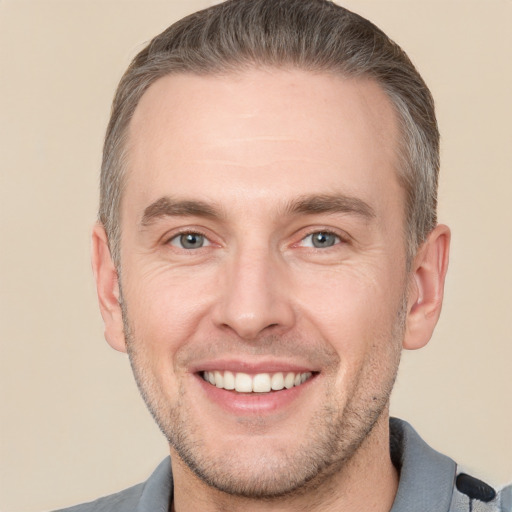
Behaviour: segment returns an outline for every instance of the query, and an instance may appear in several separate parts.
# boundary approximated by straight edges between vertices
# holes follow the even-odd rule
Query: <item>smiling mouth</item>
[[[221,371],[205,371],[199,373],[205,381],[218,388],[230,391],[235,391],[241,393],[268,393],[274,391],[279,391],[299,386],[313,377],[314,372],[284,372],[249,374],[241,372]]]

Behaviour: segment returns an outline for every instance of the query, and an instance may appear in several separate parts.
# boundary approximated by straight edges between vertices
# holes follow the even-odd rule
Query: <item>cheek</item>
[[[400,281],[387,278],[391,274],[383,272],[379,277],[377,270],[364,272],[360,269],[348,265],[341,268],[328,270],[321,273],[308,274],[304,273],[297,279],[294,294],[299,308],[310,322],[316,323],[322,330],[329,333],[329,339],[341,337],[355,341],[359,337],[353,338],[357,333],[361,334],[378,330],[385,330],[386,324],[391,325],[396,314],[397,308],[403,293],[403,287]]]
[[[357,375],[366,368],[375,364],[389,365],[399,349],[400,340],[395,338],[395,333],[404,290],[401,279],[377,278],[378,273],[364,273],[354,268],[346,267],[337,271],[326,272],[323,278],[302,276],[300,284],[296,289],[296,299],[302,314],[304,330],[314,333],[338,354],[340,362],[336,377],[337,389],[346,389],[358,379]],[[390,276],[389,272],[381,275]],[[318,285],[323,282],[323,286]]]
[[[130,327],[137,343],[144,343],[144,348],[149,357],[157,358],[176,351],[191,338],[198,325],[199,320],[205,316],[213,286],[203,273],[191,271],[178,273],[162,267],[144,270],[143,272],[129,272],[123,273],[123,297],[125,301]]]

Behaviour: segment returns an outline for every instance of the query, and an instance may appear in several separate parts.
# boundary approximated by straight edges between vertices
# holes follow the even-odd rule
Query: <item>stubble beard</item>
[[[390,395],[397,375],[405,326],[406,302],[404,297],[391,333],[375,342],[375,346],[386,343],[386,360],[383,364],[381,351],[371,357],[361,372],[358,386],[344,406],[338,406],[332,390],[327,390],[323,407],[304,427],[310,433],[292,453],[265,450],[263,441],[261,452],[250,460],[240,457],[237,450],[222,454],[221,460],[205,458],[206,449],[202,441],[195,434],[187,405],[187,392],[181,384],[175,404],[168,403],[155,378],[150,374],[143,352],[137,347],[144,344],[136,341],[130,325],[124,301],[122,307],[126,341],[129,358],[138,388],[151,414],[172,448],[186,466],[205,484],[229,495],[244,498],[272,501],[301,495],[321,486],[333,475],[343,471],[380,420],[386,421]]]

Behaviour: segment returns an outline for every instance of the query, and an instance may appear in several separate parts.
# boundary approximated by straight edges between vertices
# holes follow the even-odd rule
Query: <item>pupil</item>
[[[202,235],[192,234],[188,233],[190,234],[185,234],[181,236],[181,243],[184,248],[198,248],[202,246],[203,242]]]

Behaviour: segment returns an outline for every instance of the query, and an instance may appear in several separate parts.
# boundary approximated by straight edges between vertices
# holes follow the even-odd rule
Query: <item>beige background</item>
[[[205,0],[151,1],[5,1],[0,1],[0,231],[0,429],[0,510],[13,512],[45,510],[95,498],[143,480],[166,453],[166,444],[139,399],[125,356],[112,351],[104,341],[89,264],[89,230],[95,216],[101,145],[113,91],[124,68],[145,42],[180,16],[215,2]],[[404,47],[429,83],[436,98],[443,137],[440,218],[453,228],[452,256],[443,317],[431,344],[422,351],[406,354],[394,396],[393,413],[409,420],[431,444],[499,485],[512,480],[512,231],[511,227],[512,149],[512,0],[346,0],[345,5],[372,19]]]

